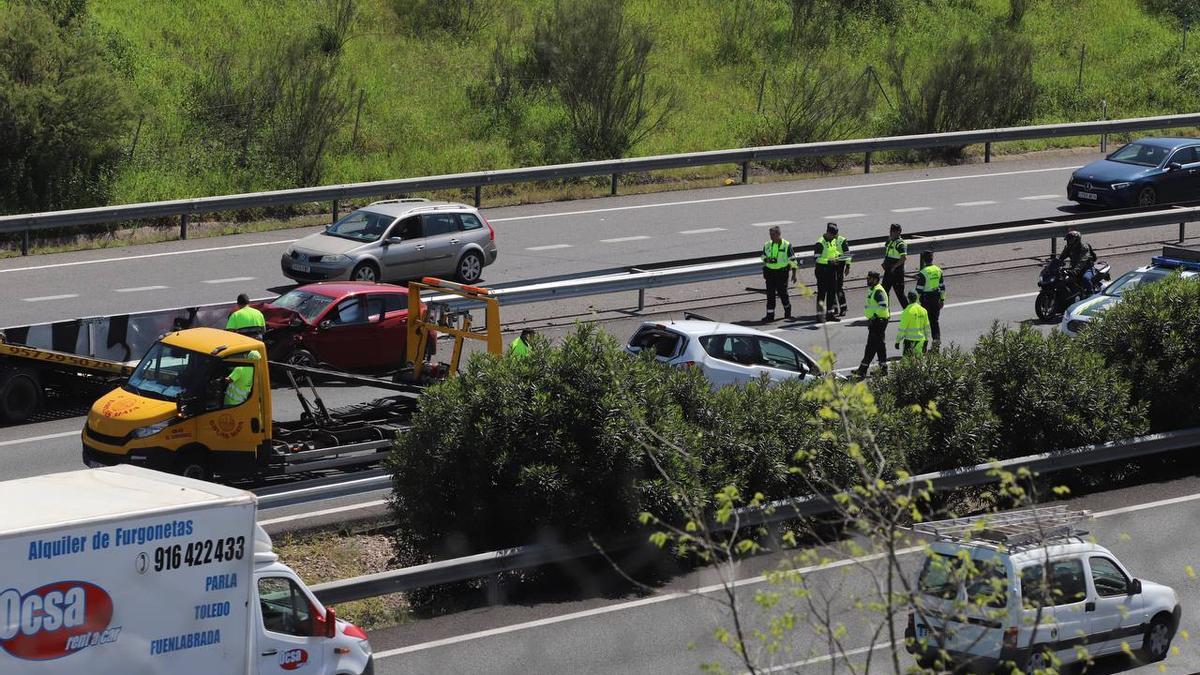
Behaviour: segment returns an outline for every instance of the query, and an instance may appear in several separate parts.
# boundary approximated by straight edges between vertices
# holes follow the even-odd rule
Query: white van
[[[255,522],[255,495],[245,491],[128,465],[31,477],[0,484],[0,614],[0,673],[7,675],[91,675],[108,673],[194,675],[291,672],[299,669],[317,675],[371,675],[373,667],[370,645],[363,630],[337,618],[331,608],[323,607],[301,579],[272,552],[270,539]]]
[[[1136,578],[1108,549],[1085,540],[1073,525],[1091,516],[1087,511],[1070,511],[1063,507],[1045,507],[979,517],[922,523],[914,529],[933,538],[915,588],[905,636],[907,648],[923,667],[967,667],[977,671],[1017,667],[1030,672],[1058,663],[1067,664],[1122,651],[1124,643],[1138,651],[1143,662],[1165,659],[1182,613],[1176,592],[1169,587]]]

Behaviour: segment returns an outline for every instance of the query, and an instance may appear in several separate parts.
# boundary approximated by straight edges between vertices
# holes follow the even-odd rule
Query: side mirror
[[[1181,163],[1175,162],[1170,162],[1167,167],[1168,171],[1177,171],[1183,168]]]
[[[322,330],[327,330],[331,328],[334,324],[333,320],[327,319],[320,322],[319,327]]]
[[[185,418],[193,416],[197,413],[199,403],[199,398],[194,396],[188,396],[180,395],[176,401],[178,417]]]
[[[1136,579],[1132,579],[1127,586],[1127,595],[1137,595],[1142,593],[1142,586],[1140,580]]]
[[[324,637],[332,639],[336,637],[337,634],[336,613],[333,607],[325,607],[324,632]]]
[[[387,245],[398,244],[402,243],[403,239],[397,236],[392,236],[385,239],[383,243]]]

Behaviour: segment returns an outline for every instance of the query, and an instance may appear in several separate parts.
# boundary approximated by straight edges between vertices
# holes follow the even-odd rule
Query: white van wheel
[[[1168,653],[1173,635],[1171,621],[1162,614],[1153,619],[1146,632],[1142,649],[1143,658],[1148,662],[1156,662],[1164,660]]]
[[[1051,661],[1048,651],[1042,646],[1035,646],[1032,651],[1027,664],[1026,672],[1031,673],[1042,671],[1046,671],[1051,668]]]

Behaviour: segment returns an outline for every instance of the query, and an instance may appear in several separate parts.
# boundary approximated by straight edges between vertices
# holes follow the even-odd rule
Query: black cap
[[[827,222],[827,231],[834,233],[838,233],[838,225],[833,222]]]
[[[249,299],[247,294],[242,293],[237,296],[237,304],[240,306],[245,306],[249,304]]]

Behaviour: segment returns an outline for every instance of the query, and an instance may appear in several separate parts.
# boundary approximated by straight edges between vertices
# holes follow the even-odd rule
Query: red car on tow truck
[[[322,366],[345,372],[378,372],[394,370],[404,366],[406,358],[408,303],[408,288],[389,284],[355,281],[312,283],[298,287],[269,302],[258,305],[266,320],[268,353],[271,359],[306,366]]]

